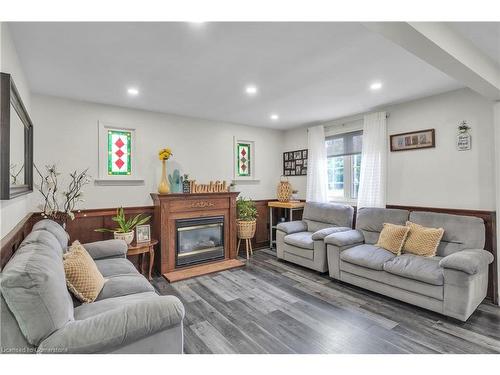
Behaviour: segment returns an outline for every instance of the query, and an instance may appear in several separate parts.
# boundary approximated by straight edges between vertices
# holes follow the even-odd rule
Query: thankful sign
[[[198,184],[195,180],[191,180],[193,181],[190,181],[190,192],[193,193],[209,193],[228,192],[229,190],[229,185],[225,182],[227,181],[211,181],[207,184]]]

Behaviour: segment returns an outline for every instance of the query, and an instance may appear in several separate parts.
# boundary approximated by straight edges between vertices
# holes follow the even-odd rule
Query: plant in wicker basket
[[[237,223],[237,232],[239,238],[238,249],[239,251],[240,244],[242,239],[245,240],[247,253],[247,260],[249,256],[248,250],[252,251],[250,240],[254,237],[256,229],[256,219],[258,215],[255,203],[252,200],[241,197],[236,201],[237,215],[238,218]]]

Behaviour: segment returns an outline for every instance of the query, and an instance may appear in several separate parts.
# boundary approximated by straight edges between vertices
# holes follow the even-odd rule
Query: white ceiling
[[[379,35],[368,30],[358,23],[274,23],[13,23],[9,26],[32,92],[221,121],[282,129],[321,122],[369,110],[381,105],[403,101],[447,91],[461,87],[456,81]],[[252,98],[244,94],[244,88],[249,82],[259,86],[259,94]],[[140,95],[131,99],[125,91],[128,86],[138,86]],[[377,80],[384,84],[379,92],[369,91],[369,84]],[[269,118],[270,113],[278,113],[281,119],[273,123]]]
[[[500,65],[500,22],[451,22],[450,26],[460,34],[468,39],[485,54]]]

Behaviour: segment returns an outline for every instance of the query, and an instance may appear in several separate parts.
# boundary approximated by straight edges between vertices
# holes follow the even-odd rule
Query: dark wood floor
[[[186,313],[184,332],[186,353],[500,353],[500,308],[488,303],[482,304],[466,324],[341,282],[333,281],[329,277],[286,262],[278,261],[269,250],[257,251],[243,268],[200,277],[170,284],[160,276],[154,278],[153,284],[161,294],[173,294],[178,296],[185,305]]]

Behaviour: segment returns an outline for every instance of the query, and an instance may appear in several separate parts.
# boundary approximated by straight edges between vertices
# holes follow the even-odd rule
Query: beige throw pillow
[[[101,291],[106,281],[98,269],[93,259],[81,244],[76,240],[71,246],[68,251],[63,257],[63,263],[66,276],[66,282],[69,290],[81,301],[85,303],[90,303],[94,301]]]
[[[438,246],[444,233],[444,228],[429,228],[407,221],[406,224],[410,229],[405,243],[403,247],[403,252],[421,256],[430,257],[435,256],[437,251]]]
[[[409,231],[409,227],[405,226],[392,224],[388,223],[384,223],[383,228],[380,234],[378,241],[375,245],[376,246],[383,248],[397,255],[401,255],[401,250]]]

